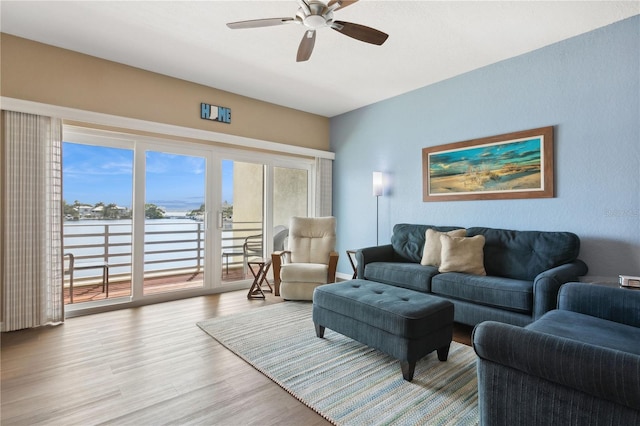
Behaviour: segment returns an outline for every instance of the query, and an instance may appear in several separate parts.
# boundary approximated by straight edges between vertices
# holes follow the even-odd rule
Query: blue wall
[[[372,196],[372,171],[384,171],[390,178],[390,192],[379,199],[379,244],[389,243],[394,223],[421,223],[438,225],[483,226],[523,230],[570,231],[579,235],[582,241],[581,256],[591,268],[586,280],[617,279],[617,274],[640,275],[640,16],[631,18],[523,55],[495,64],[335,117],[331,119],[331,146],[336,155],[334,166],[334,214],[338,220],[339,273],[350,274],[351,270],[345,254],[346,249],[376,245],[376,198]],[[556,197],[549,199],[431,202],[422,202],[421,148],[554,125]]]

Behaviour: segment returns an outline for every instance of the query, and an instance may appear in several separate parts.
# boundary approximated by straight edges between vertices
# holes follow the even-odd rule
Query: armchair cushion
[[[598,318],[592,316],[564,310],[554,310],[548,312],[535,322],[527,326],[527,329],[562,337],[590,344],[609,348],[621,351],[640,355],[640,328]]]
[[[558,309],[576,312],[591,316],[640,328],[640,291],[597,285],[574,282],[563,285],[560,290],[558,297]]]
[[[293,217],[291,221],[288,244],[288,249],[291,253],[291,259],[292,263],[329,263],[329,253],[335,250],[336,240],[336,222],[334,217],[311,218]]]
[[[328,266],[327,264],[305,263],[290,263],[281,265],[280,275],[281,281],[288,282],[297,282],[316,283],[323,284],[327,283]]]

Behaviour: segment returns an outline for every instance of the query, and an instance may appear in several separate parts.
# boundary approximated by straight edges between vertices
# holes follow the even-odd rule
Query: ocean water
[[[77,263],[88,263],[102,261],[107,257],[110,268],[110,276],[127,275],[131,273],[132,249],[132,220],[80,220],[78,221],[65,221],[64,226],[64,241],[65,253],[70,252],[74,254]],[[188,219],[156,219],[145,221],[145,272],[149,272],[180,268],[196,268],[200,260],[200,267],[204,266],[204,222]],[[229,229],[222,229],[222,246],[230,251],[239,251],[231,247],[241,243],[233,240],[233,231]],[[100,268],[75,271],[74,276],[79,278],[98,276],[102,273]]]

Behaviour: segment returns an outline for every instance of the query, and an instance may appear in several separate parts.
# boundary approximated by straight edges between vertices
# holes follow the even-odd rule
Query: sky
[[[79,201],[80,203],[94,205],[99,202],[107,204],[114,203],[121,207],[131,207],[133,190],[133,150],[71,143],[64,142],[63,147],[63,198],[69,204]],[[169,212],[173,211],[182,212],[197,209],[204,203],[205,185],[205,159],[200,157],[163,153],[155,151],[146,151],[146,203],[155,204]],[[233,162],[225,159],[222,166],[223,180],[223,201],[233,203]]]

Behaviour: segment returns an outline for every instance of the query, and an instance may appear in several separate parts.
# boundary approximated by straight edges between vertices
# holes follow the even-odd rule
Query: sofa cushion
[[[431,292],[431,280],[434,275],[438,274],[438,268],[430,266],[423,266],[417,263],[401,262],[375,262],[366,265],[364,271],[364,278],[367,280],[375,281],[422,292]]]
[[[483,235],[485,239],[484,256],[484,264],[487,275],[504,277],[516,279],[533,281],[538,274],[560,265],[574,261],[578,257],[580,246],[580,241],[577,235],[567,232],[518,231],[480,227],[467,228],[467,236]]]
[[[449,272],[435,275],[431,281],[431,290],[433,294],[462,300],[493,307],[520,312],[531,313],[533,302],[533,286],[532,282],[499,277],[482,276],[453,272]]]
[[[463,228],[456,226],[444,226],[440,227],[431,225],[407,224],[396,224],[393,229],[393,234],[391,238],[391,243],[398,261],[420,263],[422,258],[425,241],[425,236],[426,230],[430,228],[440,232],[446,232]]]
[[[425,240],[422,258],[420,264],[426,266],[432,266],[439,267],[441,262],[441,255],[442,245],[440,239],[440,237],[443,233],[430,228],[425,231]],[[464,237],[466,234],[466,229],[458,229],[456,230],[450,231],[444,234],[454,237]]]
[[[453,237],[443,233],[440,237],[442,246],[441,255],[441,264],[439,268],[439,272],[459,272],[468,273],[476,275],[486,275],[483,263],[483,256],[484,238],[481,234],[473,237]]]
[[[562,310],[554,310],[546,313],[536,321],[526,327],[527,329],[575,340],[586,343],[640,355],[640,328],[575,312]]]

